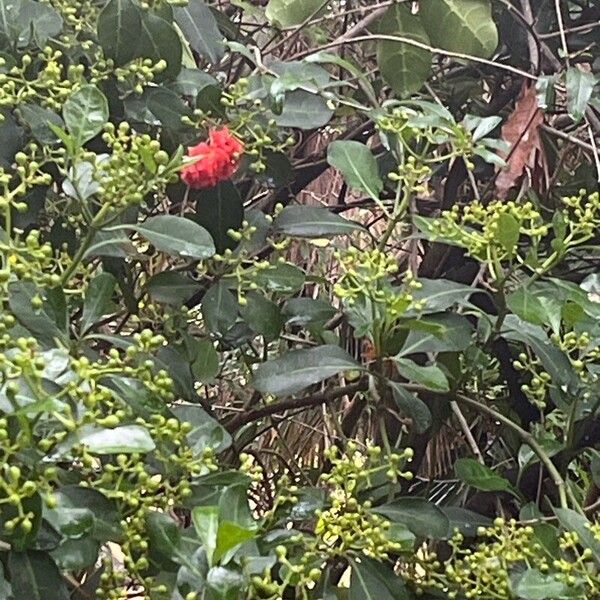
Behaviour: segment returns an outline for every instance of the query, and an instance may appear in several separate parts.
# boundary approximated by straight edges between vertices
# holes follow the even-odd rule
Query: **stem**
[[[456,401],[466,404],[481,412],[486,413],[514,431],[522,440],[526,444],[532,449],[547,469],[558,491],[561,508],[568,508],[567,493],[567,487],[565,481],[556,467],[546,452],[532,435],[511,420],[494,409],[486,405],[474,400],[460,394],[456,394]],[[579,508],[578,512],[582,512]]]

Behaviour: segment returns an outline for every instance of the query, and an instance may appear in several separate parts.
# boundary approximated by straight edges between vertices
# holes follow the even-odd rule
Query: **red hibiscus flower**
[[[244,146],[236,137],[232,135],[228,127],[217,130],[212,129],[209,133],[209,140],[188,148],[188,157],[197,159],[194,162],[184,167],[181,173],[181,177],[186,184],[193,188],[202,189],[216,186],[219,182],[230,178],[235,172],[239,165],[239,159],[244,150]]]

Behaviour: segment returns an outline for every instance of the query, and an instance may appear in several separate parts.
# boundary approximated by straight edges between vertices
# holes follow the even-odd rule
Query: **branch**
[[[231,433],[246,425],[262,418],[285,412],[289,410],[300,409],[307,409],[321,405],[344,396],[351,396],[358,392],[368,390],[368,378],[363,378],[357,382],[343,387],[330,389],[318,394],[312,396],[297,398],[293,398],[279,402],[242,414],[236,416],[230,422],[225,424],[226,429]]]

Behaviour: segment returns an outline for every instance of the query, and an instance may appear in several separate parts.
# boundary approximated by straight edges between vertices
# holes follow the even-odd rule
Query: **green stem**
[[[526,444],[532,449],[539,459],[546,467],[557,489],[561,508],[568,508],[567,493],[567,487],[565,481],[556,467],[546,452],[533,436],[510,419],[494,409],[486,405],[457,393],[456,398],[457,401],[468,405],[480,412],[486,413],[514,431],[521,439]],[[580,512],[582,512],[579,506],[575,502],[574,506]]]

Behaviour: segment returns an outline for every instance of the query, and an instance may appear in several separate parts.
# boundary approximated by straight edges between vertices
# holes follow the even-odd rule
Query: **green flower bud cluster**
[[[513,362],[514,369],[531,374],[530,383],[521,385],[521,390],[534,405],[543,410],[546,406],[546,401],[549,391],[552,386],[551,375],[543,369],[540,360],[523,352],[519,354],[518,359]]]
[[[167,67],[166,61],[162,59],[156,62],[148,58],[139,58],[132,61],[123,67],[114,69],[114,74],[121,87],[132,90],[137,94],[142,94],[145,86],[153,82],[156,76],[164,71]],[[102,79],[106,78],[105,75]]]
[[[402,184],[404,188],[409,189],[416,194],[425,194],[427,191],[427,182],[432,174],[432,170],[429,166],[422,164],[418,164],[417,159],[412,155],[407,158],[406,162],[400,164],[397,170],[389,173],[388,178],[392,181],[397,182]]]
[[[562,335],[556,334],[551,335],[551,341],[559,347],[569,358],[572,368],[578,375],[582,382],[593,383],[598,380],[598,376],[590,366],[595,365],[600,361],[600,348],[593,344],[590,334],[586,331],[579,333],[575,331],[569,331]]]
[[[84,69],[83,65],[71,65],[66,68],[62,61],[63,53],[48,46],[36,55],[24,54],[21,58],[21,64],[13,66],[4,73],[0,73],[0,107],[15,107],[30,101],[38,102],[48,108],[59,111],[67,98],[84,83],[83,75]]]
[[[565,219],[568,224],[570,232],[567,239],[571,238],[571,245],[582,243],[595,235],[600,227],[600,192],[596,192],[589,194],[582,188],[577,195],[563,198],[562,201],[567,208],[565,215]]]
[[[534,569],[559,582],[563,582],[571,588],[569,597],[581,600],[596,597],[600,589],[600,581],[597,568],[593,561],[593,551],[589,548],[583,548],[578,533],[568,531],[558,534],[558,545],[562,556],[552,559],[536,536],[534,526],[518,524],[514,519],[507,521],[497,517],[492,526],[479,528],[478,535],[485,540],[475,547],[463,545],[463,535],[455,533],[450,543],[453,553],[451,558],[441,563],[434,552],[427,550],[420,554],[417,563],[408,568],[404,574],[412,580],[419,593],[429,589],[443,591],[447,598],[496,598],[500,600],[512,600],[516,599],[511,583],[511,575],[527,568]],[[600,531],[599,525],[592,525],[590,529]]]
[[[335,251],[334,257],[339,262],[340,274],[333,288],[335,294],[350,306],[365,298],[374,303],[383,305],[386,316],[394,320],[401,316],[410,308],[417,310],[422,308],[422,302],[414,302],[411,291],[420,288],[419,282],[415,280],[409,271],[405,276],[403,289],[392,286],[390,278],[398,272],[398,265],[395,257],[378,249],[360,250],[355,247],[350,247],[346,252]]]
[[[40,0],[51,6],[61,14],[70,33],[62,36],[61,41],[67,44],[73,44],[77,38],[76,34],[87,31],[94,31],[102,5],[94,0]]]
[[[107,123],[102,138],[112,151],[108,158],[96,161],[94,176],[99,185],[96,195],[103,206],[107,204],[116,209],[122,209],[128,206],[141,204],[147,194],[161,195],[167,184],[177,180],[177,172],[181,157],[177,154],[171,157],[161,148],[159,141],[146,134],[134,133],[127,122],[123,122],[117,127]]]
[[[474,257],[485,263],[489,264],[494,276],[499,276],[494,267],[503,261],[514,260],[517,251],[517,247],[508,248],[502,234],[504,229],[508,227],[518,231],[519,237],[530,237],[530,245],[537,247],[541,239],[548,234],[549,226],[545,224],[540,213],[531,202],[522,203],[497,201],[485,205],[477,201],[463,207],[454,206],[452,210],[444,212],[440,218],[430,223],[429,231],[432,236],[442,238],[464,248]]]

